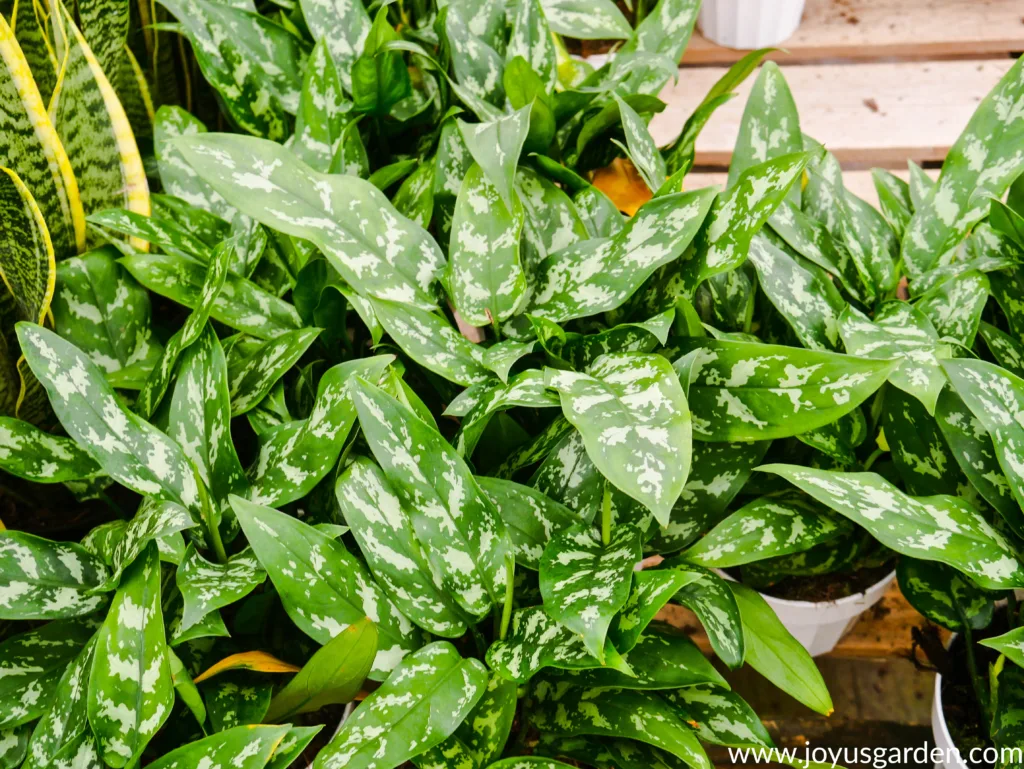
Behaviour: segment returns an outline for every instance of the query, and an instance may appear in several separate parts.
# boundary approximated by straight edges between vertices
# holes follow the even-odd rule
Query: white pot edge
[[[704,0],[699,15],[699,26],[705,37],[722,46],[742,50],[749,50],[777,45],[791,37],[798,27],[801,21],[805,0]]]
[[[942,674],[936,673],[931,712],[931,721],[933,736],[936,747],[943,751],[943,755],[954,759],[949,761],[940,761],[935,764],[935,769],[968,769],[967,765],[959,756],[959,752],[954,743],[948,729],[942,705]],[[946,645],[946,649],[950,648],[957,634],[953,632]]]

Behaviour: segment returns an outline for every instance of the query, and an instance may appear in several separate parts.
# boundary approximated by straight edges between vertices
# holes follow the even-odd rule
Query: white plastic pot
[[[795,32],[800,23],[804,6],[804,0],[704,0],[699,17],[699,25],[705,37],[722,46],[737,49],[754,49],[781,44]]]
[[[864,611],[872,607],[880,600],[895,578],[895,570],[862,592],[833,601],[815,602],[783,599],[761,594],[786,628],[804,647],[813,657],[831,652],[840,640],[853,626]],[[724,578],[731,579],[726,573],[719,572]]]
[[[962,760],[949,732],[943,710],[941,690],[942,684],[942,674],[936,674],[931,715],[934,745],[941,751],[941,757],[935,764],[936,769],[967,769],[966,763]]]

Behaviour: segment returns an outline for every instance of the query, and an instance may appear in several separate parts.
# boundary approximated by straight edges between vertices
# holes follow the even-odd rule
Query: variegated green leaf
[[[581,432],[589,455],[605,477],[615,486],[650,509],[662,525],[667,524],[673,506],[682,492],[689,471],[691,426],[687,400],[679,381],[668,362],[660,356],[635,353],[617,353],[599,357],[586,374],[551,369],[546,372],[547,385],[559,392],[565,417]]]
[[[305,633],[323,644],[366,615],[377,625],[379,639],[378,651],[370,678],[383,681],[408,653],[419,646],[419,635],[376,583],[359,560],[346,551],[341,543],[292,517],[232,496],[231,502],[240,524],[257,558],[267,571],[290,618]]]
[[[493,120],[472,124],[457,119],[457,124],[465,145],[476,164],[480,166],[488,186],[495,189],[506,209],[514,209],[514,185],[517,167],[530,123],[530,111],[524,107],[510,114]]]
[[[629,668],[610,642],[604,646],[604,665],[586,648],[581,636],[550,617],[541,606],[518,610],[513,616],[508,639],[494,642],[488,650],[486,659],[489,666],[506,679],[520,683],[528,682],[538,670],[549,667],[567,670],[576,670],[605,667],[629,674]]]
[[[573,38],[589,40],[616,39],[626,39],[631,37],[632,31],[626,19],[611,0],[541,0],[541,5],[553,32]]]
[[[87,218],[87,222],[102,233],[113,235],[112,240],[121,235],[154,245],[169,253],[193,257],[202,261],[207,261],[209,249],[206,243],[172,220],[167,220],[160,217],[143,215],[123,209],[111,208],[90,213]]]
[[[210,300],[209,292],[214,286],[213,282],[207,285],[208,265],[185,257],[167,254],[134,254],[123,258],[119,261],[137,281],[150,290],[194,310],[208,305],[210,317],[231,327],[262,339],[269,339],[302,327],[302,322],[294,307],[287,302],[269,293],[252,282],[233,273],[228,273],[222,288]]]
[[[467,613],[478,618],[486,616],[494,605],[502,605],[513,562],[513,548],[497,510],[476,484],[468,467],[441,435],[398,401],[375,387],[360,380],[353,383],[353,394],[363,434],[394,491],[410,514],[420,542],[443,585]]]
[[[1005,656],[1018,666],[1024,667],[1024,628],[1016,628],[1008,632],[992,638],[984,639],[978,642],[984,646],[994,649]]]
[[[998,198],[1019,174],[1024,160],[1020,147],[1024,136],[1024,62],[1018,60],[979,105],[968,124],[948,153],[938,180],[915,210],[902,241],[902,257],[907,274],[916,276],[939,263],[945,254],[961,240],[970,228],[987,214],[989,209],[988,194]]]
[[[415,755],[430,749],[450,736],[482,697],[488,684],[488,674],[482,663],[473,659],[463,659],[450,643],[436,642],[413,652],[379,688],[369,695],[346,721],[332,740],[319,754],[314,765],[315,769],[382,769],[397,766]]]
[[[516,191],[523,206],[526,217],[523,230],[524,260],[528,266],[527,279],[532,280],[532,268],[553,253],[590,237],[580,212],[570,196],[550,180],[528,167],[522,166],[516,171]]]
[[[189,204],[229,220],[235,215],[235,210],[211,187],[202,179],[184,158],[173,141],[179,137],[206,133],[207,129],[203,123],[180,107],[164,104],[157,110],[154,125],[154,147],[162,186],[165,192]],[[154,209],[157,210],[157,197],[153,196]]]
[[[35,325],[18,324],[18,335],[22,349],[35,375],[47,390],[52,407],[69,435],[91,454],[107,474],[138,493],[176,502],[188,508],[195,508],[199,501],[197,484],[191,467],[178,446],[162,432],[126,410],[98,367],[79,350],[53,333]]]
[[[82,256],[64,260],[59,264],[53,305],[54,327],[58,334],[81,349],[106,375],[108,381],[115,387],[139,389],[161,356],[162,346],[153,334],[149,294],[117,263],[117,252],[108,247],[88,252]]]
[[[194,526],[194,522],[186,509],[173,502],[158,500],[154,498],[146,498],[118,537],[111,553],[110,563],[112,574],[107,586],[110,590],[115,587],[123,571],[141,555],[146,546],[152,541],[165,542],[176,533]]]
[[[502,479],[486,477],[477,477],[478,484],[494,505],[503,521],[516,551],[516,560],[519,565],[538,571],[543,552],[551,538],[580,520],[572,511],[533,488]]]
[[[207,705],[211,731],[221,732],[239,727],[259,724],[264,718],[271,702],[273,685],[268,682],[254,682],[245,680],[241,677],[222,676],[203,684],[202,689],[204,699]]]
[[[253,408],[268,394],[275,383],[290,369],[294,366],[320,333],[320,329],[310,328],[283,333],[248,350],[239,350],[237,345],[229,352],[227,360],[227,373],[232,416],[238,416]]]
[[[540,0],[519,0],[512,21],[512,30],[506,53],[506,61],[509,62],[517,56],[521,56],[539,77],[548,91],[553,91],[557,81],[556,62],[556,50],[551,35],[551,31]]]
[[[449,7],[445,17],[445,34],[451,53],[452,65],[457,83],[465,92],[462,101],[483,119],[491,112],[492,108],[504,101],[504,91],[502,85],[504,62],[501,56],[491,45],[476,34],[467,17],[468,8],[463,8],[453,3]],[[498,111],[494,109],[495,117]]]
[[[668,570],[635,571],[629,599],[614,619],[609,629],[609,636],[618,651],[628,654],[637,644],[642,634],[658,612],[688,583],[697,579],[697,574]]]
[[[1024,270],[1019,266],[990,275],[990,283],[993,296],[1006,317],[1008,331],[1019,339],[1024,339],[1024,302],[1020,298],[1024,289]]]
[[[469,750],[479,767],[493,766],[492,762],[501,756],[513,726],[517,708],[517,687],[514,682],[508,680],[497,674],[490,674],[486,690],[474,708],[456,731],[456,735]]]
[[[331,55],[337,67],[339,77],[345,88],[351,90],[351,70],[356,58],[362,51],[371,27],[371,20],[363,4],[349,0],[301,0],[300,7],[314,39],[326,41]]]
[[[846,309],[840,319],[840,332],[847,351],[852,356],[875,359],[896,360],[898,365],[890,372],[888,379],[895,386],[918,398],[930,414],[934,412],[936,400],[945,382],[939,360],[950,356],[949,346],[939,342],[939,335],[928,318],[919,310],[903,302],[894,301],[884,304],[876,313],[873,322],[851,306]]]
[[[21,320],[43,323],[49,309],[54,292],[55,272],[55,254],[45,219],[32,194],[15,172],[8,168],[0,168],[0,205],[5,214],[0,228],[0,243],[3,255],[0,259],[0,277],[11,294]]]
[[[0,469],[13,475],[38,483],[58,483],[92,478],[101,474],[101,469],[94,459],[74,441],[66,437],[51,435],[19,419],[0,417]]]
[[[540,560],[540,586],[546,612],[569,629],[581,635],[588,650],[603,663],[606,636],[615,614],[625,606],[630,596],[633,568],[641,558],[640,536],[637,528],[627,525],[616,526],[607,542],[603,542],[589,524],[578,524],[551,538]]]
[[[463,457],[471,456],[494,415],[502,411],[518,406],[533,408],[559,407],[558,396],[546,389],[543,372],[532,368],[515,376],[505,386],[494,380],[476,385],[464,391],[449,405],[445,415],[464,415],[454,442],[455,446]]]
[[[891,389],[886,391],[881,405],[884,435],[893,460],[906,492],[917,496],[937,494],[968,496],[966,479],[957,470],[957,462],[944,437],[938,403],[934,417],[928,414],[921,402],[901,390]],[[946,387],[940,395],[939,402],[957,404],[958,397]],[[965,412],[960,418],[966,420],[966,409],[960,401],[959,409]]]
[[[932,323],[940,337],[951,337],[966,347],[972,347],[990,291],[988,278],[980,272],[971,270],[960,274],[945,281],[919,298],[915,305]]]
[[[269,763],[266,764],[266,769],[287,769],[293,765],[303,753],[313,739],[322,729],[321,725],[309,727],[291,727],[287,734],[278,744]]]
[[[674,756],[644,743],[627,740],[618,740],[582,737],[569,738],[547,735],[542,735],[537,750],[547,755],[571,758],[599,769],[682,769],[688,765]],[[563,769],[557,762],[554,769]]]
[[[418,165],[416,169],[406,178],[392,199],[392,203],[399,213],[425,229],[428,229],[433,218],[434,202],[435,175],[436,171],[435,163],[428,160]]]
[[[401,502],[381,470],[369,459],[357,457],[338,479],[335,489],[340,508],[376,580],[388,594],[402,613],[420,627],[435,635],[456,638],[465,633],[468,619],[459,606],[443,588],[441,578],[420,546],[414,521],[415,516]]]
[[[912,208],[915,212],[919,209],[923,209],[929,196],[936,184],[936,180],[932,179],[919,165],[912,160],[908,160],[909,181],[908,185],[911,198]]]
[[[1012,336],[992,325],[983,321],[979,326],[979,332],[991,354],[1001,366],[1019,377],[1024,376],[1024,345]]]
[[[15,173],[32,195],[45,222],[56,258],[65,258],[83,250],[85,242],[85,225],[81,197],[68,155],[48,115],[47,110],[24,54],[6,20],[0,20],[0,60],[2,69],[0,99],[5,117],[3,139],[0,143],[0,166]]]
[[[585,240],[551,254],[537,268],[537,286],[528,308],[529,313],[559,322],[615,309],[628,299],[657,268],[678,258],[692,241],[711,207],[715,192],[712,187],[691,192],[679,193],[658,197],[643,205],[618,233],[607,239]]]
[[[502,759],[488,765],[488,769],[571,769],[571,765],[552,759],[536,756],[518,756]]]
[[[743,662],[745,655],[745,644],[741,627],[740,614],[734,597],[725,579],[702,567],[689,563],[678,556],[664,561],[659,568],[676,570],[688,575],[697,574],[675,595],[675,600],[695,613],[707,632],[709,640],[717,656],[730,668],[738,668]]]
[[[887,170],[873,167],[871,171],[874,185],[879,201],[879,207],[881,212],[898,237],[902,237],[913,214],[913,203],[911,197],[909,184],[905,181]]]
[[[128,567],[105,621],[99,632],[89,680],[88,705],[89,722],[96,739],[98,750],[105,763],[114,768],[132,764],[169,716],[174,699],[174,691],[165,651],[166,647],[160,603],[161,598],[159,561],[155,544],[150,544],[138,560]]]
[[[660,56],[674,67],[680,60],[688,44],[700,7],[698,0],[661,0],[650,10],[637,27],[628,41],[619,50],[619,54],[636,52]],[[661,67],[644,64],[642,60],[630,61],[623,55],[622,60],[630,73],[622,86],[627,93],[657,94],[672,75]],[[612,70],[616,70],[618,57],[612,59]]]
[[[654,141],[645,122],[635,110],[617,94],[613,94],[619,109],[629,157],[635,167],[652,193],[658,191],[664,183],[667,173],[665,162]]]
[[[696,339],[685,344],[683,350],[698,350],[676,362],[682,382],[689,382],[688,399],[693,415],[694,437],[708,441],[762,440],[800,434],[829,424],[858,406],[881,386],[893,366],[892,362],[760,343]]]
[[[983,629],[991,623],[994,611],[993,594],[977,587],[967,578],[951,567],[935,562],[903,557],[898,560],[896,572],[901,593],[913,607],[930,621],[955,632],[963,632],[965,619],[973,629]]]
[[[543,683],[534,688],[536,701],[530,710],[531,722],[545,732],[572,736],[590,735],[632,739],[660,748],[681,759],[694,769],[711,769],[711,764],[695,734],[670,705],[656,693],[625,690],[603,690],[555,687]]]
[[[107,568],[100,560],[78,545],[70,542],[55,542],[22,532],[12,531],[0,531],[0,620],[53,619],[86,615],[96,610],[105,603],[106,597],[95,590],[106,581]]]
[[[278,726],[266,725],[244,725],[232,728],[184,745],[165,754],[150,764],[155,769],[175,769],[186,766],[199,766],[207,763],[210,767],[230,765],[236,769],[263,769],[278,750],[282,749],[290,729],[289,725]]]
[[[209,613],[242,599],[266,580],[266,573],[251,551],[247,550],[232,557],[224,564],[209,562],[190,545],[181,564],[177,570],[175,579],[184,601],[184,610],[181,622],[177,630],[179,634],[191,628]]]
[[[210,134],[177,142],[184,155],[202,177],[243,212],[271,228],[310,241],[320,249],[343,278],[359,292],[377,298],[407,303],[428,310],[436,307],[430,289],[445,260],[431,237],[421,228],[396,212],[381,191],[368,182],[345,176],[319,174],[306,167],[286,149],[271,142],[224,134]]]
[[[758,469],[781,476],[819,501],[864,528],[882,544],[904,555],[947,564],[967,574],[981,586],[994,589],[1013,587],[1024,581],[1024,567],[1005,538],[991,527],[976,510],[960,498],[940,495],[916,498],[907,495],[875,473],[843,473],[790,465],[772,464]]]
[[[774,744],[767,730],[751,707],[737,693],[704,684],[668,692],[662,695],[688,723],[696,724],[697,734],[703,741],[715,744],[733,746],[757,746],[770,747]]]
[[[344,139],[352,142],[351,136],[358,137],[358,131],[345,131],[351,120],[352,104],[345,99],[338,70],[329,49],[329,40],[321,38],[307,61],[296,117],[295,131],[288,147],[306,164],[320,172],[329,171]]]

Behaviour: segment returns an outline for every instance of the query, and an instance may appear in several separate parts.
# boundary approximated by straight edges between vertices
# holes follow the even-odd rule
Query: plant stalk
[[[505,640],[507,635],[512,614],[514,591],[515,563],[513,557],[508,557],[506,563],[506,588],[504,604],[501,617],[499,632],[499,640]]]
[[[601,530],[602,543],[607,546],[610,542],[612,523],[612,510],[610,486],[606,479],[602,503]]]
[[[968,670],[972,685],[982,716],[983,725],[987,735],[991,722],[991,706],[988,689],[979,674],[975,654],[972,630],[968,619],[959,602],[953,596],[953,602],[962,624]]]

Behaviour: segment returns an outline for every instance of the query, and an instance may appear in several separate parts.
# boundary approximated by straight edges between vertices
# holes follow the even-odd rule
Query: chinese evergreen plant
[[[97,194],[129,196],[96,204],[53,192],[41,163],[66,144],[101,169],[126,168],[131,132],[115,120],[119,154],[45,131],[20,30],[4,30],[5,103],[23,122],[4,127],[4,142],[36,153],[17,177],[2,265],[8,285],[52,286],[14,317],[26,391],[41,384],[60,432],[10,416],[0,421],[0,466],[13,476],[109,501],[110,518],[75,544],[9,530],[0,536],[0,765],[33,767],[236,766],[394,767],[594,767],[711,766],[703,745],[770,746],[764,725],[686,635],[654,619],[669,600],[693,610],[726,667],[749,664],[808,707],[828,714],[832,702],[813,663],[753,587],[900,558],[900,578],[913,601],[936,617],[954,585],[981,595],[1023,584],[1012,531],[1017,489],[1010,479],[1015,437],[966,416],[1003,390],[986,374],[971,391],[976,332],[1004,366],[1019,342],[1019,193],[997,203],[1024,163],[1024,65],[1018,63],[982,104],[935,185],[915,169],[911,185],[879,172],[880,213],[844,189],[836,160],[800,131],[797,113],[777,67],[763,66],[749,102],[726,189],[684,189],[697,133],[767,53],[754,52],[726,72],[669,146],[659,150],[646,127],[691,33],[697,2],[663,0],[632,28],[610,0],[362,4],[308,1],[268,6],[161,0],[176,22],[152,31],[185,35],[233,133],[213,133],[182,108],[163,105],[154,117],[155,192],[96,180]],[[624,154],[643,184],[617,206],[592,180]],[[625,41],[599,69],[569,57],[562,35]],[[49,196],[77,205],[92,229],[54,249],[61,211],[38,203]],[[83,60],[98,45],[76,35]],[[713,569],[740,567],[738,583]],[[982,445],[988,466],[966,453]],[[118,102],[108,81],[101,104]]]

